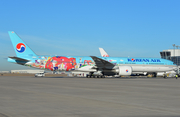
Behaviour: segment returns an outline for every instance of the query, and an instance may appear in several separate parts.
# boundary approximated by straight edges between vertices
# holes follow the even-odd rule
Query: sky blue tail
[[[22,39],[13,31],[8,31],[9,35],[13,45],[13,47],[18,58],[19,57],[29,57],[38,56],[27,46],[29,45],[26,45]]]

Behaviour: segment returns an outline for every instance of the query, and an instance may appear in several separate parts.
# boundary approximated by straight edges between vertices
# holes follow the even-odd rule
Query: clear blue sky
[[[107,0],[52,0],[54,1],[44,0],[4,0],[0,2],[0,71],[4,70],[19,69],[27,69],[27,67],[23,67],[7,62],[6,59],[9,56],[16,56],[9,38],[7,31],[15,31],[38,55],[68,55],[87,56],[91,55],[100,56],[98,48],[101,47],[105,49],[110,56],[129,57],[160,57],[159,52],[165,49],[172,48],[172,44],[179,44],[180,34],[180,0]]]

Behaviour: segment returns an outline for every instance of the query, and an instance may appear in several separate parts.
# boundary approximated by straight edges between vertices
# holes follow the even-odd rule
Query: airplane
[[[154,76],[162,76],[166,75],[167,76],[169,74],[178,74],[176,72],[178,71],[171,70],[173,71],[162,72],[158,72],[154,75],[153,73]],[[106,51],[102,48],[99,48],[101,56],[102,57],[109,57],[109,56]],[[134,73],[130,75],[135,75],[139,76],[140,75],[144,75],[144,76],[149,74],[146,72],[132,72]]]
[[[102,48],[99,48],[100,53],[102,57],[109,57],[109,56],[106,51]]]
[[[128,76],[134,73],[135,72],[143,72],[152,73],[156,76],[158,71],[159,72],[163,72],[170,71],[177,69],[177,66],[171,61],[165,59],[157,58],[145,58],[123,57],[107,57],[85,56],[52,56],[44,55],[46,56],[41,55],[41,56],[34,53],[24,41],[13,31],[8,31],[14,49],[16,54],[16,56],[9,56],[8,58],[8,62],[10,62],[22,65],[45,70],[58,71],[70,71],[87,72],[86,77],[96,77],[92,74],[98,74],[97,77],[105,77],[105,75],[111,75]]]

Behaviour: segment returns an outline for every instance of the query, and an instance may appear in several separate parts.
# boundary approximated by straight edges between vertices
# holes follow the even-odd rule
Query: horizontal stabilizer
[[[25,59],[17,57],[8,57],[17,61],[25,62],[29,62],[30,60]]]

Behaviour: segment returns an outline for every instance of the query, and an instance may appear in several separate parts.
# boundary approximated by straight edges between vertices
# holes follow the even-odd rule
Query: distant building
[[[26,73],[33,74],[40,73],[44,73],[44,70],[11,70],[11,73]]]
[[[3,73],[10,73],[10,71],[0,71],[1,75]]]
[[[175,64],[179,66],[180,66],[180,49],[169,49],[167,50],[162,50],[164,51],[160,52],[161,58],[173,61],[174,63]]]

